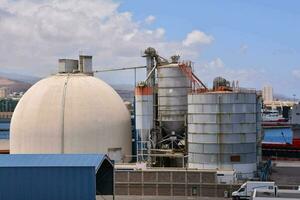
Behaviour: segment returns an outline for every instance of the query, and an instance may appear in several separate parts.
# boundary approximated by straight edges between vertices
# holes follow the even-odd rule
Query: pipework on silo
[[[170,59],[162,58],[154,48],[149,47],[145,50],[143,55],[146,59],[146,66],[147,70],[146,79],[136,87],[135,116],[136,120],[137,157],[140,162],[147,162],[147,166],[158,167],[187,167],[187,152],[187,106],[188,92],[196,90],[207,91],[206,86],[197,78],[193,72],[191,61],[181,61],[179,55],[173,55]],[[148,118],[151,114],[152,120]],[[146,130],[147,134],[144,134]]]
[[[154,48],[147,48],[145,52],[147,67],[147,79],[140,85],[136,89],[136,129],[138,141],[137,147],[137,155],[139,162],[144,162],[151,167],[187,167],[188,169],[205,170],[219,170],[232,171],[238,174],[238,178],[253,178],[257,170],[257,166],[261,159],[260,147],[261,139],[261,120],[260,115],[261,101],[255,90],[243,88],[240,88],[238,81],[232,83],[221,77],[214,78],[212,90],[210,89],[194,74],[191,61],[180,61],[178,56],[172,56],[170,60],[162,58]],[[152,120],[148,118],[152,116]]]

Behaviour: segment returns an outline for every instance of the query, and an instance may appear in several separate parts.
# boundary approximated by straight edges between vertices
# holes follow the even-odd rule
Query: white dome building
[[[119,95],[108,85],[104,82],[92,76],[82,73],[67,73],[67,64],[65,71],[61,68],[59,74],[43,79],[31,87],[24,95],[21,99],[16,108],[11,121],[10,150],[11,154],[40,153],[107,153],[109,156],[117,161],[121,160],[123,156],[131,154],[131,138],[130,115]],[[69,60],[60,60],[61,63]],[[74,69],[79,67],[73,65]]]

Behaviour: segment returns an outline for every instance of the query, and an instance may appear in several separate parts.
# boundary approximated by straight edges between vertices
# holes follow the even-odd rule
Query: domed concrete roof
[[[119,95],[108,85],[104,82],[92,76],[88,76],[83,74],[58,74],[47,78],[43,79],[31,87],[23,96],[17,106],[13,115],[11,123],[10,150],[12,154],[19,153],[107,153],[108,149],[117,150],[121,150],[122,154],[131,155],[131,139],[130,116],[128,111]]]

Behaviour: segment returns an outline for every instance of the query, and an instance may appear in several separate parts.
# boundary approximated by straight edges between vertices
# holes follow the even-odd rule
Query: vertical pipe
[[[221,104],[221,95],[218,95],[217,98],[218,98],[217,101],[217,108],[218,106],[217,113],[217,118],[218,128],[217,139],[219,147],[219,150],[217,158],[218,160],[217,159],[217,164],[218,168],[220,168],[221,158],[221,110],[220,106],[221,108],[220,102]]]
[[[133,123],[134,128],[133,126],[134,130],[133,137],[136,148],[134,153],[134,148],[132,152],[134,154],[135,154],[136,157],[135,158],[136,160],[134,161],[138,161],[138,156],[137,158],[138,153],[137,150],[138,152],[137,139],[136,123],[136,96],[135,92],[136,86],[137,85],[136,82],[136,68],[134,68],[134,92],[133,107],[133,114],[134,118],[133,121],[134,125]]]
[[[134,68],[134,85],[136,88],[137,83],[136,85],[136,68]]]
[[[81,73],[83,73],[83,58],[80,54],[79,59],[79,68],[78,68]]]
[[[116,181],[115,176],[115,167],[114,168],[113,166],[113,196],[113,200],[115,200],[115,179]],[[115,166],[115,162],[112,160],[113,163],[114,164],[112,165]]]
[[[156,92],[155,85],[155,71],[153,71],[154,67],[154,59],[153,55],[149,55],[149,53],[146,57],[147,75],[148,76],[151,72],[152,74],[148,80],[147,81],[147,86],[153,88],[152,94],[153,110],[153,123],[152,128],[155,128],[156,126],[156,108],[156,103],[155,90]],[[148,158],[148,162],[151,163],[151,155],[150,157],[151,152],[147,151],[149,152]],[[151,146],[148,146],[148,150],[150,150]],[[150,132],[149,136],[151,134]]]
[[[146,59],[147,72],[147,76],[149,75],[152,70],[152,69],[154,66],[154,62],[152,57],[151,56],[147,56]],[[155,86],[152,84],[154,84],[153,80],[153,76],[152,74],[151,79],[150,77],[147,81],[147,85],[151,87]]]

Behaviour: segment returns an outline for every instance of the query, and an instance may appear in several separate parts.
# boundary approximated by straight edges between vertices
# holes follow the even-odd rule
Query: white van
[[[244,183],[238,190],[233,192],[232,194],[232,198],[233,200],[246,199],[250,199],[254,190],[257,189],[266,189],[273,190],[275,186],[275,182],[270,182],[252,181],[248,181]]]

